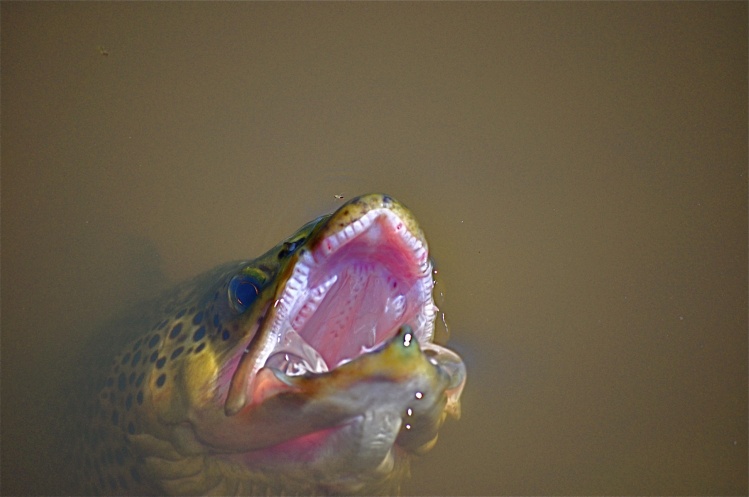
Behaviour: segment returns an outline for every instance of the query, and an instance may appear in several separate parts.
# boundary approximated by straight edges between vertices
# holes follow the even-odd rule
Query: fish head
[[[179,322],[170,321],[159,333],[158,357],[170,358],[150,373],[137,432],[128,435],[147,463],[149,474],[164,492],[175,493],[218,491],[224,493],[255,490],[312,493],[390,492],[408,469],[409,457],[429,450],[446,415],[459,416],[459,398],[465,382],[465,366],[458,355],[433,341],[436,307],[432,298],[433,272],[426,239],[410,211],[388,195],[372,194],[352,199],[332,214],[314,220],[258,259],[226,266],[183,293],[174,309]],[[170,461],[190,459],[189,469],[175,470]]]

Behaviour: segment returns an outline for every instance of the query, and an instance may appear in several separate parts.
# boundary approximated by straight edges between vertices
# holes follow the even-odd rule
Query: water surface
[[[745,3],[206,4],[2,3],[2,494],[56,494],[48,443],[59,410],[53,402],[67,361],[78,360],[83,339],[128,304],[222,262],[256,256],[312,218],[341,204],[337,197],[384,190],[408,205],[422,222],[439,268],[438,303],[444,311],[452,346],[463,354],[470,371],[461,421],[446,424],[435,449],[416,464],[404,492],[420,495],[747,494],[747,8]]]

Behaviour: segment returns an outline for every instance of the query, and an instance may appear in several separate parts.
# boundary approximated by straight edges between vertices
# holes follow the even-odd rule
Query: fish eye
[[[260,284],[256,279],[246,275],[237,275],[232,278],[228,286],[228,290],[230,302],[234,310],[238,313],[242,313],[254,303],[260,293]]]

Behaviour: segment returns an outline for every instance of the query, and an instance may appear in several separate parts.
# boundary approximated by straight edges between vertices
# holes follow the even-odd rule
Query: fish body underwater
[[[436,308],[433,301],[433,271],[426,241],[411,212],[388,195],[372,194],[352,199],[332,214],[314,220],[258,259],[226,264],[183,284],[99,334],[86,351],[88,359],[81,365],[86,387],[69,392],[69,408],[60,421],[67,424],[61,456],[69,468],[60,489],[67,494],[112,495],[394,494],[409,471],[409,459],[430,449],[447,414],[458,418],[460,397],[467,373],[459,355],[432,341]]]

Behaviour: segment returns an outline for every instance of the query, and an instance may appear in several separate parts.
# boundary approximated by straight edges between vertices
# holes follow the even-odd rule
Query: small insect
[[[106,57],[109,55],[109,51],[102,46],[100,45],[97,47],[100,54],[101,55],[105,57]]]
[[[334,198],[338,200],[342,200],[344,199],[344,195],[335,194],[334,197]]]

